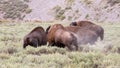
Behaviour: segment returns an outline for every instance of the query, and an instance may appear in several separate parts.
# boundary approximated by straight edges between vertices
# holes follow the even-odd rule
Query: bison
[[[49,45],[47,46],[56,46],[62,48],[64,48],[66,46],[60,43],[55,43],[53,40],[52,42],[53,38],[49,38],[51,37],[51,34],[53,36],[53,34],[52,34],[49,33],[48,35],[48,30],[49,30],[51,26],[48,26],[46,30],[47,38],[48,43],[49,41]],[[52,31],[50,32],[52,33]],[[53,30],[53,32],[54,32],[54,31]]]
[[[26,46],[31,45],[29,46],[36,47],[43,45],[46,45],[47,43],[46,34],[44,29],[40,26],[39,26],[35,28],[29,33],[24,37],[23,44],[23,48],[26,48]]]
[[[102,41],[104,37],[104,29],[100,26],[93,23],[89,21],[79,21],[77,22],[73,22],[69,25],[74,26],[78,26],[82,27],[87,28],[94,31],[98,36],[98,38],[99,36]]]
[[[96,44],[94,43],[96,42],[98,37],[96,33],[93,31],[86,29],[88,28],[84,28],[77,26],[68,26],[64,28],[68,31],[74,32],[77,36],[78,44],[79,45],[84,44],[88,44],[88,43],[92,45],[92,44]]]
[[[78,46],[77,39],[74,33],[70,32],[65,30],[63,26],[60,24],[55,24],[51,26],[50,26],[46,29],[47,37],[48,43],[49,41],[49,46],[51,46],[55,45],[59,47],[62,47],[60,46],[64,47],[68,47],[69,50],[73,50],[73,45],[75,48],[75,50],[78,50]]]

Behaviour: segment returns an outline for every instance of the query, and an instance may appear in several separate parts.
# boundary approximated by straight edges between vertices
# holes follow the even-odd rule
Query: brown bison
[[[44,29],[40,26],[39,26],[35,28],[31,31],[31,32],[24,37],[23,44],[23,48],[26,48],[26,46],[31,45],[29,46],[36,47],[43,45],[46,45],[47,43],[46,34]]]
[[[92,44],[96,44],[94,43],[96,42],[98,37],[96,33],[93,31],[86,29],[88,28],[84,28],[77,26],[68,26],[64,28],[67,30],[73,32],[77,35],[78,44],[80,45],[83,44],[88,44],[88,43],[92,45]]]
[[[90,29],[91,30],[95,31],[98,36],[98,38],[99,36],[102,41],[104,37],[104,29],[100,26],[93,23],[89,21],[79,21],[77,22],[73,22],[69,25],[74,26],[78,26]]]
[[[77,39],[74,33],[70,32],[65,30],[63,26],[60,24],[55,24],[53,25],[48,27],[46,31],[48,34],[47,35],[47,39],[49,43],[49,47],[51,44],[52,46],[55,45],[59,47],[60,47],[60,45],[64,47],[68,47],[69,50],[73,50],[73,45],[77,51],[78,49],[78,44],[77,46],[78,42],[77,44]]]
[[[49,45],[47,46],[56,46],[62,48],[64,48],[66,46],[60,43],[55,43],[54,38],[53,40],[54,34],[51,34],[55,32],[54,30],[50,32],[49,33],[48,35],[48,30],[49,30],[51,26],[48,26],[46,30],[47,38],[48,43],[49,41]]]

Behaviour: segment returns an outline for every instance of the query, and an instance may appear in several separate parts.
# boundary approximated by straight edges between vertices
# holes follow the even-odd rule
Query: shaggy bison
[[[53,25],[48,27],[46,31],[48,34],[47,35],[47,39],[49,43],[49,47],[51,44],[51,46],[55,45],[59,47],[61,46],[66,47],[68,47],[69,50],[73,50],[73,45],[77,51],[78,49],[78,44],[77,46],[78,42],[77,44],[77,39],[74,33],[70,32],[65,30],[63,26],[60,24],[55,24]]]
[[[78,26],[68,26],[64,28],[67,30],[73,32],[77,35],[78,44],[80,45],[83,44],[89,44],[87,43],[94,44],[97,40],[98,36],[97,35],[94,31],[88,30],[87,28],[83,28]]]
[[[39,26],[35,28],[31,31],[31,32],[24,37],[23,44],[23,48],[26,48],[26,46],[31,45],[29,46],[36,47],[37,47],[41,45],[46,45],[47,43],[46,34],[44,29],[40,26]]]
[[[64,48],[66,46],[60,43],[56,43],[53,41],[51,41],[55,39],[51,38],[49,37],[51,37],[50,34],[51,32],[51,34],[53,37],[52,32],[55,32],[53,31],[52,30],[48,35],[48,30],[49,30],[51,26],[48,26],[46,30],[47,38],[47,39],[49,43],[48,47],[49,46],[56,46],[62,48]]]
[[[94,31],[95,33],[96,31],[96,33],[100,38],[102,41],[104,37],[104,29],[100,26],[93,23],[89,21],[79,21],[77,22],[73,22],[69,25],[74,26],[78,26],[82,27],[87,28]]]

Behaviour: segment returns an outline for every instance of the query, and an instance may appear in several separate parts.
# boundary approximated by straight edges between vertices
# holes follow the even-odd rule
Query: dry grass
[[[98,40],[95,45],[82,45],[77,52],[70,52],[64,48],[50,47],[44,46],[36,48],[35,48],[28,46],[26,50],[23,49],[22,46],[23,37],[34,28],[37,26],[43,26],[45,30],[49,25],[53,24],[55,23],[41,23],[23,22],[19,22],[15,23],[0,23],[0,68],[120,68],[120,30],[120,23],[113,23],[115,24],[107,23],[102,24],[100,23],[96,23],[102,26],[105,30],[105,38],[102,42]],[[61,23],[64,25],[68,25],[70,23]]]

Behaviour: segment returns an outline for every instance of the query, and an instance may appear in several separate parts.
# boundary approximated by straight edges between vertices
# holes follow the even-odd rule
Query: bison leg
[[[68,45],[69,50],[71,51],[76,50],[74,51],[78,51],[78,46],[77,45],[73,45],[75,46],[75,50],[71,44],[69,47]]]
[[[49,43],[48,46],[54,46],[56,44],[54,43]]]
[[[71,51],[73,51],[73,49],[71,45],[67,45],[68,49]]]
[[[54,44],[56,45],[56,46],[61,48],[65,48],[65,45],[61,43],[58,42]]]
[[[97,37],[93,37],[95,38],[91,39],[89,43],[92,45],[95,44],[96,40],[97,42]]]
[[[102,28],[100,35],[101,40],[103,40],[104,36],[104,30]]]
[[[75,45],[76,49],[74,50],[78,51],[78,45]]]

